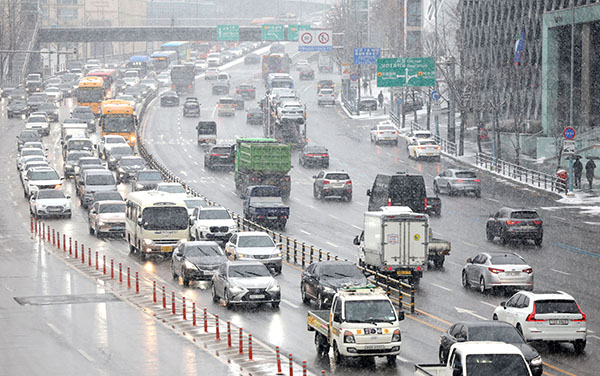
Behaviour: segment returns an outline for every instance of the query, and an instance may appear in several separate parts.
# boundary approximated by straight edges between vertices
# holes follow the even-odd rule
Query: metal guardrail
[[[230,211],[240,230],[245,231],[263,231],[270,235],[276,243],[281,244],[280,248],[285,254],[286,261],[301,266],[303,269],[315,261],[343,260],[340,257],[322,249],[285,235],[246,219],[234,212]],[[369,278],[371,282],[384,289],[392,300],[397,299],[400,309],[408,309],[411,313],[415,313],[415,285],[404,282],[381,274],[369,269],[358,267],[364,272],[370,274]],[[190,195],[201,198],[212,206],[222,206],[198,192],[178,177],[159,161],[146,149],[138,126],[137,133],[137,147],[140,154],[151,167],[159,171],[168,182],[180,183]],[[148,106],[157,95],[152,95],[145,100],[138,115],[138,124],[141,124]]]
[[[476,165],[490,171],[523,183],[529,185],[552,192],[562,193],[567,191],[567,180],[548,174],[496,158],[486,153],[476,153]]]

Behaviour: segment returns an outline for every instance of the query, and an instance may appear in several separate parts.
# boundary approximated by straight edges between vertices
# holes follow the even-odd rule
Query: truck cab
[[[401,352],[401,338],[400,323],[404,318],[404,312],[397,312],[385,291],[371,285],[366,287],[349,288],[338,291],[333,298],[330,310],[322,310],[308,311],[308,331],[315,331],[315,343],[318,356],[326,356],[332,347],[334,356],[337,365],[349,357],[386,357],[388,364],[395,364],[397,355]]]

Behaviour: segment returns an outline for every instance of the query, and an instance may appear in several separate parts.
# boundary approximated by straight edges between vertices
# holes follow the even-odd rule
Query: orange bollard
[[[96,250],[95,255],[95,262],[96,270],[99,270],[98,259],[98,253]]]
[[[302,361],[302,370],[303,376],[307,376],[307,366],[306,361]]]
[[[205,307],[203,311],[204,317],[204,332],[208,332],[207,314],[207,310]]]
[[[41,231],[42,237],[41,235],[42,241],[45,237],[45,224],[43,223],[41,223]]]
[[[184,295],[182,298],[182,312],[183,320],[187,320],[186,311],[186,298]]]
[[[219,316],[217,315],[215,315],[216,325],[216,339],[219,340],[220,340],[219,322]]]
[[[280,357],[280,351],[279,346],[276,346],[276,356],[277,370],[277,374],[282,374],[281,362]]]
[[[50,233],[50,227],[48,224],[47,229],[47,242],[50,243],[50,238],[51,240]]]
[[[63,234],[63,252],[66,252],[66,236],[67,235]]]
[[[139,294],[139,275],[137,271],[136,272],[135,276],[136,284],[136,294]]]
[[[106,255],[103,255],[103,274],[106,275]]]
[[[79,241],[75,240],[74,245],[74,256],[77,260],[78,256],[78,242]]]
[[[165,287],[163,284],[162,289],[162,296],[163,308],[166,309],[166,296]]]
[[[88,248],[88,266],[90,267],[92,266],[91,253],[91,248]]]
[[[59,251],[61,247],[60,238],[60,232],[57,231],[57,248]]]
[[[56,245],[55,240],[55,229],[52,229],[52,245],[54,246]]]
[[[34,219],[34,231],[37,236],[38,233],[38,220],[36,219]]]
[[[172,314],[174,315],[176,314],[175,303],[175,295],[173,290],[172,293]]]
[[[293,360],[292,355],[293,354],[289,353],[289,376],[293,376]]]
[[[127,288],[130,289],[131,287],[130,269],[130,267],[127,267]]]
[[[122,275],[122,263],[119,263],[119,283],[122,283],[123,282]]]
[[[192,304],[193,323],[194,328],[196,325],[196,306],[194,301]]]
[[[82,243],[81,252],[81,256],[82,264],[85,264],[85,251],[84,246]]]
[[[248,348],[249,360],[253,360],[252,340],[252,334],[248,334]]]
[[[114,279],[114,259],[111,258],[111,279]]]
[[[30,232],[33,233],[34,233],[34,226],[33,219],[33,215],[30,215]]]
[[[227,321],[227,345],[228,347],[232,347],[231,338],[231,328],[230,321]]]
[[[156,281],[153,281],[153,302],[155,303],[157,302],[156,289]]]
[[[73,238],[69,237],[69,255],[72,255],[72,239]]]
[[[238,336],[239,342],[239,354],[243,354],[243,329],[241,328],[239,328],[239,332]]]

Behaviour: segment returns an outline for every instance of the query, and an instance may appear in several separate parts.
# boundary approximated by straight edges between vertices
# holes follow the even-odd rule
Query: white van
[[[220,98],[218,104],[218,116],[224,116],[222,115],[230,116],[234,116],[235,114],[235,101],[233,98],[229,97],[223,97],[225,98]]]
[[[131,253],[138,253],[143,261],[150,255],[170,256],[178,241],[189,240],[189,219],[187,207],[182,197],[164,192],[154,191],[131,192],[127,197],[126,204],[126,237]]]

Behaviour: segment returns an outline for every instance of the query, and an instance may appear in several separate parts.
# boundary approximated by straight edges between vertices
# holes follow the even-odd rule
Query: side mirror
[[[359,245],[360,243],[359,237],[357,234],[353,240],[353,244],[355,245]]]
[[[230,251],[226,251],[226,256],[228,256],[229,257],[233,255],[234,254]]]
[[[32,195],[31,194],[30,199],[31,201],[35,201],[36,200],[34,196]]]
[[[466,261],[466,263],[470,263],[468,264],[472,263],[472,259],[471,258],[467,258]]]
[[[182,257],[183,255],[183,253],[181,252],[177,252],[176,255],[178,257]]]
[[[333,321],[336,322],[342,322],[342,318],[340,313],[335,313],[333,317]]]
[[[138,217],[137,222],[137,224],[141,226],[142,224],[142,218],[140,217]]]
[[[92,209],[91,211],[90,209],[90,214],[95,214],[98,212],[94,209]]]
[[[313,179],[317,179],[317,175],[313,175],[315,176],[312,176]]]
[[[367,189],[366,194],[367,196],[371,196],[371,190],[369,189]]]
[[[504,301],[500,303],[500,306],[504,308],[505,310],[506,308],[506,302]]]
[[[66,198],[69,199],[72,197],[70,195],[66,195]]]
[[[403,312],[399,312],[398,315],[398,319],[399,321],[403,321],[405,318],[405,313]]]

